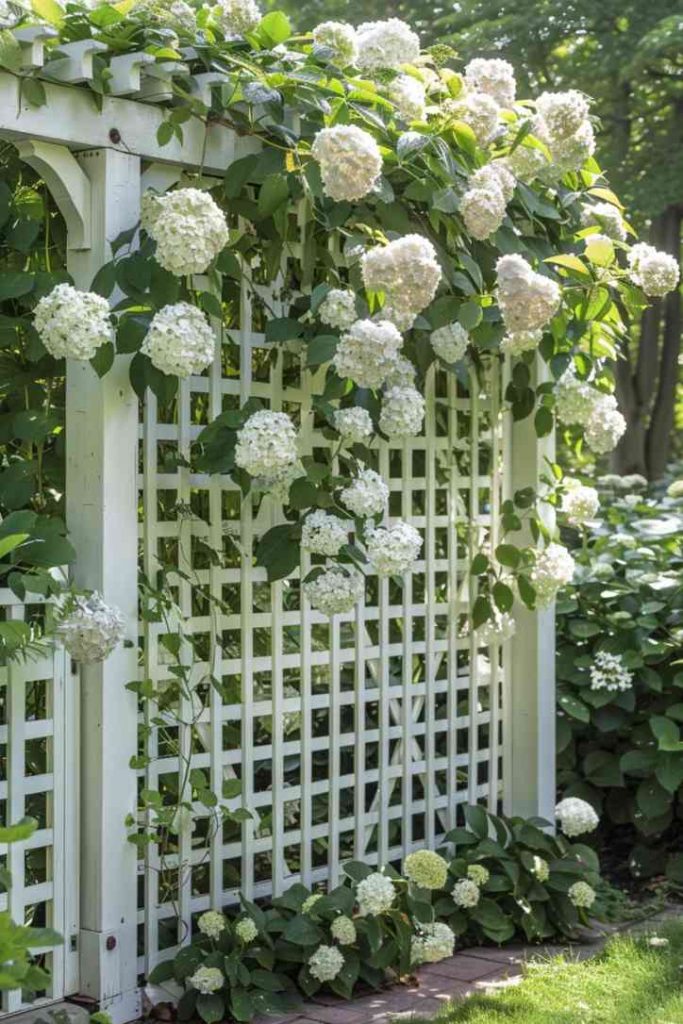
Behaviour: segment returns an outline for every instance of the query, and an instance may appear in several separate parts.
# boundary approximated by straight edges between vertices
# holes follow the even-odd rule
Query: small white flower
[[[498,288],[498,303],[506,326],[510,332],[527,331],[543,328],[552,318],[557,311],[561,301],[561,290],[557,283],[535,272],[524,258],[516,253],[500,257],[496,265]]]
[[[542,121],[544,129],[553,140],[561,141],[575,135],[587,119],[589,111],[589,101],[585,95],[575,90],[557,93],[545,92],[540,95],[536,101],[536,110]]]
[[[302,529],[301,543],[303,548],[315,554],[320,554],[333,557],[337,555],[342,547],[348,542],[349,522],[342,519],[321,509],[317,509],[305,519]]]
[[[484,93],[491,97],[500,107],[509,108],[513,106],[515,100],[516,86],[513,66],[507,61],[496,58],[492,59],[474,58],[465,67],[465,83],[472,91]]]
[[[199,374],[213,362],[216,345],[215,335],[203,312],[195,306],[183,301],[164,307],[154,315],[140,350],[149,356],[153,365],[165,374],[186,378],[193,374]]]
[[[324,614],[329,616],[347,613],[353,609],[364,593],[364,578],[355,571],[346,571],[338,566],[327,569],[314,578],[304,584],[304,591],[312,606]]]
[[[660,297],[674,290],[677,286],[679,279],[679,268],[676,259],[668,253],[659,251],[646,243],[638,243],[632,247],[628,255],[628,262],[631,279],[649,296]]]
[[[411,570],[419,555],[422,545],[422,539],[418,531],[410,523],[401,520],[386,528],[381,527],[366,531],[366,543],[369,562],[379,576],[402,575]]]
[[[246,945],[254,941],[258,934],[258,929],[256,924],[251,917],[242,917],[235,925],[235,933],[240,940]]]
[[[650,936],[647,940],[647,945],[652,948],[665,948],[669,946],[669,941],[666,937],[654,936]]]
[[[527,351],[533,351],[537,349],[542,339],[543,335],[542,329],[537,329],[533,330],[525,330],[507,333],[501,341],[500,349],[503,353],[513,357],[518,356]]]
[[[393,387],[388,389],[383,398],[379,420],[380,429],[389,438],[405,438],[417,436],[421,431],[425,413],[425,401],[421,394],[413,387]]]
[[[316,26],[313,31],[313,37],[314,45],[332,51],[333,59],[343,66],[356,63],[358,52],[358,47],[355,29],[347,23],[332,21],[327,21]]]
[[[187,980],[189,984],[203,995],[207,995],[218,991],[223,987],[225,980],[224,976],[220,969],[214,967],[200,966]]]
[[[356,321],[341,337],[334,356],[334,366],[339,377],[352,379],[359,387],[375,389],[381,386],[398,357],[402,342],[401,335],[394,325],[384,320],[377,322],[365,319]]]
[[[467,231],[471,237],[480,240],[484,240],[497,231],[503,222],[506,211],[506,204],[502,191],[498,188],[489,189],[477,188],[470,188],[463,194],[460,204],[460,211]]]
[[[362,519],[380,514],[384,511],[389,498],[389,489],[380,475],[373,470],[365,467],[359,472],[357,477],[345,488],[340,492],[340,499],[343,505],[357,517]]]
[[[94,293],[80,291],[67,284],[59,284],[38,301],[33,314],[35,327],[47,351],[55,358],[91,359],[101,346],[113,340],[113,332],[109,314],[109,305],[106,299]]]
[[[433,331],[430,336],[430,341],[435,354],[445,362],[451,364],[459,361],[464,357],[470,340],[469,334],[459,322],[453,322]]]
[[[349,328],[358,318],[356,312],[356,297],[352,291],[345,289],[331,289],[325,297],[319,308],[318,314],[321,321],[334,328],[344,330]]]
[[[165,194],[156,198],[158,208],[148,227],[148,232],[156,242],[156,259],[162,267],[177,276],[182,276],[203,273],[228,242],[228,230],[224,214],[207,192],[193,188],[183,188]]]
[[[319,163],[324,193],[335,201],[358,201],[373,189],[382,170],[382,158],[378,145],[372,135],[357,126],[342,124],[322,129],[316,134],[311,151],[312,156]]]
[[[361,407],[338,409],[334,414],[334,425],[344,442],[348,445],[359,443],[365,443],[371,436],[374,430],[372,420],[367,410]]]
[[[496,608],[494,608],[493,618],[486,621],[476,630],[476,634],[478,642],[483,645],[489,645],[495,643],[501,644],[510,639],[515,635],[516,629],[516,623],[514,617],[506,612],[501,612]]]
[[[546,607],[551,604],[560,589],[570,583],[573,577],[575,569],[575,560],[564,546],[552,541],[545,549],[536,553],[536,561],[531,573],[531,579],[536,592],[536,602],[539,608]]]
[[[330,927],[330,931],[334,939],[341,945],[351,945],[356,941],[357,935],[356,927],[352,919],[344,915],[339,915],[332,920]]]
[[[403,873],[409,881],[422,888],[430,890],[442,889],[446,885],[448,868],[447,862],[438,854],[429,850],[421,850],[410,854],[405,859],[403,865]]]
[[[311,975],[322,983],[334,980],[342,969],[344,965],[344,956],[337,947],[322,945],[308,958],[308,967]]]
[[[476,863],[474,864],[470,864],[467,869],[467,875],[469,879],[475,882],[477,886],[482,887],[488,883],[490,877],[490,873],[487,868],[482,865]]]
[[[359,882],[356,889],[356,896],[361,916],[373,915],[377,916],[386,912],[392,907],[396,894],[396,889],[390,878],[380,872],[373,872]]]
[[[593,888],[584,881],[578,881],[569,888],[568,893],[569,898],[574,905],[579,908],[590,908],[596,899],[596,894]]]
[[[109,655],[123,638],[125,629],[125,621],[118,608],[106,604],[97,592],[93,592],[90,596],[78,595],[68,599],[63,616],[59,621],[55,631],[74,661],[86,664],[101,662]]]
[[[433,244],[422,235],[410,234],[392,241],[387,246],[376,246],[364,254],[361,265],[363,280],[366,289],[376,292],[384,292],[389,303],[397,310],[407,311],[416,314],[422,311],[433,299],[441,279],[441,270]]]
[[[221,29],[226,35],[244,35],[256,27],[261,19],[261,11],[254,0],[217,0],[217,5],[215,9]]]
[[[550,868],[548,862],[543,858],[537,855],[534,855],[532,872],[538,881],[542,883],[546,882],[550,876]]]
[[[243,469],[253,477],[268,477],[297,461],[297,436],[295,427],[288,415],[270,410],[259,410],[249,417],[242,428],[238,431],[235,458],[236,465]]]
[[[426,111],[425,89],[423,84],[411,75],[401,74],[391,83],[388,94],[397,107],[399,116],[406,121],[421,121],[425,119]]]
[[[360,24],[356,31],[358,50],[357,64],[362,70],[371,72],[383,69],[398,69],[401,65],[415,62],[420,53],[420,39],[404,21],[392,17],[385,21],[369,22]]]
[[[622,692],[632,688],[633,674],[625,667],[621,656],[604,651],[599,651],[595,654],[593,664],[590,668],[591,690],[605,690],[613,692]]]
[[[197,924],[199,931],[215,941],[226,928],[226,920],[223,914],[217,911],[210,910],[202,914],[199,918]]]
[[[442,922],[433,922],[435,923],[420,925],[420,932],[411,939],[411,965],[416,966],[423,963],[435,963],[452,956],[455,948],[455,935],[450,927]]]
[[[471,908],[477,905],[480,899],[480,890],[476,882],[469,878],[459,879],[452,891],[452,897],[456,905],[463,908]]]
[[[566,515],[568,523],[573,526],[581,526],[585,523],[595,518],[599,510],[600,502],[598,491],[594,488],[583,485],[576,479],[569,477],[564,480],[567,489],[562,499],[562,510]]]
[[[599,823],[599,818],[591,804],[577,797],[567,797],[560,801],[555,808],[555,813],[560,823],[560,827],[563,833],[570,838],[596,830]]]

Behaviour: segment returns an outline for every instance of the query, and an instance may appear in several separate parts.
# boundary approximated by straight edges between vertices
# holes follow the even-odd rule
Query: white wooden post
[[[140,1003],[137,987],[137,861],[135,847],[127,841],[126,816],[136,812],[136,776],[128,763],[137,750],[137,699],[125,686],[137,674],[137,474],[138,402],[128,380],[129,357],[117,357],[111,370],[100,380],[89,364],[70,360],[67,371],[67,522],[78,555],[73,576],[78,587],[98,590],[107,602],[119,607],[126,618],[128,646],[121,646],[102,664],[86,667],[82,673],[81,732],[81,993],[97,1000],[117,1024],[139,1017]],[[120,232],[133,226],[139,217],[140,163],[139,157],[107,149],[82,152],[76,157],[90,185],[90,247],[70,250],[67,264],[77,286],[88,290],[97,269],[111,258],[110,243]]]
[[[555,606],[531,612],[518,600],[515,611],[516,632],[511,644],[511,657],[508,662],[504,748],[504,813],[522,816],[540,816],[553,822],[555,801]],[[506,454],[509,465],[509,497],[528,486],[538,490],[540,476],[548,470],[546,459],[555,460],[555,434],[538,440],[535,432],[533,415],[511,425],[509,432],[511,445]],[[544,506],[543,517],[546,525],[553,527],[554,519],[550,506]],[[545,379],[545,365],[539,359],[538,382]],[[531,533],[526,529],[519,543],[531,543]]]

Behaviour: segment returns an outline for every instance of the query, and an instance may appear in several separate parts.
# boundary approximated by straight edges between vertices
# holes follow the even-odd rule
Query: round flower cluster
[[[408,234],[383,246],[377,246],[365,253],[362,260],[362,276],[366,289],[377,292],[384,292],[388,303],[396,310],[416,314],[422,311],[433,299],[441,278],[441,272],[434,247],[429,240],[418,234]]]
[[[481,625],[477,630],[477,637],[479,642],[483,645],[489,645],[495,643],[503,643],[514,636],[516,631],[516,623],[514,617],[506,612],[501,612],[497,609],[494,609],[493,616]]]
[[[410,854],[405,859],[403,865],[403,874],[414,884],[422,888],[430,890],[442,889],[446,885],[448,868],[447,862],[438,854],[429,850],[421,850]]]
[[[343,330],[349,328],[357,320],[355,295],[352,291],[345,289],[331,289],[326,295],[319,308],[319,316],[322,322],[334,328]]]
[[[618,409],[615,396],[599,392],[593,391],[593,406],[591,416],[584,426],[586,443],[596,454],[603,454],[611,451],[615,448],[626,429],[626,420]]]
[[[201,310],[185,301],[161,308],[153,317],[141,348],[142,352],[149,356],[154,366],[165,374],[185,378],[202,371],[211,364],[214,356],[216,341],[213,330]]]
[[[313,31],[313,41],[315,46],[331,51],[333,58],[343,66],[356,63],[358,53],[358,45],[354,28],[346,23],[333,21],[327,21],[316,26]]]
[[[510,202],[513,197],[515,188],[515,177],[505,162],[499,159],[491,161],[474,172],[468,179],[468,188],[491,190],[498,189],[502,194],[506,203]]]
[[[196,22],[197,12],[191,5],[182,0],[174,0],[168,9],[169,20],[187,30],[194,32],[196,28]]]
[[[379,577],[404,574],[412,569],[422,546],[422,540],[418,531],[410,523],[401,520],[386,528],[375,528],[366,533],[368,560]]]
[[[476,882],[469,878],[465,878],[458,881],[455,885],[452,891],[452,897],[456,905],[463,908],[471,908],[475,906],[479,903],[480,895],[480,890]]]
[[[557,141],[549,140],[552,144],[552,160],[554,167],[561,172],[577,170],[581,168],[587,159],[593,155],[596,146],[594,132],[590,122],[586,120],[576,134],[566,139]]]
[[[538,348],[543,336],[542,328],[534,330],[525,330],[513,332],[506,334],[501,341],[500,349],[502,353],[513,357],[518,356],[527,351],[532,351]]]
[[[87,361],[93,357],[100,346],[112,341],[113,333],[109,315],[109,306],[106,299],[94,293],[80,291],[68,284],[59,284],[47,295],[41,298],[34,309],[34,325],[46,350],[55,358],[70,358]]]
[[[460,323],[454,322],[434,330],[430,335],[430,341],[435,354],[445,362],[449,364],[455,363],[464,357],[470,340],[468,333]]]
[[[177,276],[203,273],[228,242],[228,228],[223,213],[207,192],[193,188],[183,188],[156,197],[155,211],[147,230],[156,243],[156,260],[162,267]]]
[[[552,541],[544,550],[536,553],[536,561],[530,576],[536,592],[536,602],[539,608],[546,607],[551,604],[559,590],[570,583],[574,575],[575,565],[574,558],[564,546]]]
[[[530,144],[520,144],[514,151],[504,158],[505,165],[514,176],[518,180],[528,184],[549,167],[548,161],[542,149]]]
[[[84,664],[98,663],[105,660],[123,638],[125,629],[125,621],[119,609],[106,604],[96,591],[88,596],[77,595],[69,599],[65,611],[56,628],[56,633],[73,659]]]
[[[603,233],[614,240],[625,241],[626,237],[626,230],[620,209],[608,202],[602,202],[585,206],[581,213],[581,221],[584,226],[598,226]]]
[[[590,669],[591,690],[605,690],[613,692],[625,691],[631,688],[633,680],[633,674],[624,665],[621,656],[604,651],[599,651],[595,654],[593,664]]]
[[[491,97],[499,107],[510,108],[514,105],[516,90],[514,69],[510,63],[504,60],[496,58],[492,59],[474,58],[465,66],[465,84],[473,91],[483,93]]]
[[[550,876],[550,868],[548,862],[543,858],[537,855],[534,855],[532,872],[538,881],[542,883],[546,882]]]
[[[467,869],[467,875],[470,880],[474,881],[477,886],[481,887],[487,884],[490,877],[490,873],[487,868],[482,865],[474,863],[476,864],[470,864]]]
[[[535,272],[524,258],[517,254],[509,254],[499,258],[496,265],[498,288],[498,301],[505,325],[511,332],[536,330],[544,327],[558,310],[561,300],[561,290],[557,283]]]
[[[628,255],[628,263],[631,280],[649,296],[660,297],[675,289],[679,280],[679,269],[677,261],[672,255],[659,251],[646,243],[638,243],[632,247]]]
[[[346,444],[364,443],[371,437],[374,428],[370,415],[366,409],[359,407],[338,409],[334,414],[334,426]]]
[[[569,477],[564,481],[567,489],[562,499],[562,509],[566,515],[568,523],[573,526],[581,526],[585,523],[595,518],[599,510],[600,502],[598,491],[592,487],[581,484],[578,480]]]
[[[316,134],[311,151],[312,156],[319,164],[325,194],[335,201],[358,201],[373,189],[382,170],[382,157],[376,141],[369,133],[354,125],[335,125],[321,130]]]
[[[479,240],[484,240],[497,231],[504,219],[506,211],[506,204],[504,196],[499,187],[492,188],[469,188],[462,197],[460,204],[460,212],[469,235]]]
[[[423,963],[435,963],[452,956],[455,948],[455,935],[450,927],[442,922],[433,922],[435,923],[422,925],[420,933],[411,939],[411,965],[416,966]]]
[[[383,384],[390,369],[397,358],[402,342],[401,335],[395,326],[386,320],[376,322],[366,319],[358,320],[342,335],[334,357],[334,366],[339,377],[352,379],[359,387],[375,389]]]
[[[235,928],[235,934],[244,944],[248,944],[254,941],[258,934],[258,929],[256,924],[251,917],[244,917],[237,921]]]
[[[223,914],[217,911],[210,910],[202,914],[199,918],[197,924],[199,931],[203,934],[214,940],[219,938],[221,933],[226,927],[226,920]]]
[[[348,522],[321,509],[317,509],[305,519],[302,529],[301,543],[303,548],[313,553],[334,557],[348,541]]]
[[[560,801],[555,808],[555,813],[560,822],[561,830],[567,837],[572,838],[585,833],[592,832],[599,825],[599,818],[591,804],[577,797],[567,797]]]
[[[313,893],[304,900],[301,906],[301,913],[306,914],[311,912],[315,906],[323,897],[323,893]]]
[[[261,12],[254,0],[218,0],[215,10],[221,30],[227,35],[243,35],[254,29],[261,19]]]
[[[385,69],[397,69],[404,64],[414,63],[420,54],[420,39],[403,20],[393,18],[383,21],[361,23],[356,30],[356,37],[358,49],[357,64],[361,70],[370,72]]]
[[[345,915],[339,915],[332,920],[330,927],[330,931],[333,938],[341,945],[351,945],[356,941],[357,935],[356,927],[352,919]]]
[[[218,991],[223,987],[225,980],[224,976],[219,968],[204,966],[200,966],[187,980],[190,985],[204,996]]]
[[[463,122],[471,128],[479,145],[483,147],[487,145],[498,132],[500,108],[493,98],[481,92],[466,93],[464,97],[455,99],[447,99],[442,105],[442,111],[449,117]]]
[[[405,357],[399,356],[397,360],[392,366],[387,376],[385,383],[387,388],[394,387],[406,387],[415,385],[416,375],[416,370],[412,363]]]
[[[568,893],[569,899],[575,907],[588,909],[592,906],[596,898],[595,890],[587,883],[583,881],[578,881],[569,888]]]
[[[592,125],[588,119],[589,105],[587,98],[575,89],[561,93],[543,93],[536,101],[537,116],[534,130],[536,135],[547,144],[551,152],[553,163],[561,170],[578,170],[595,149],[595,141]]]
[[[364,592],[364,578],[355,572],[348,572],[338,567],[331,567],[304,584],[304,590],[312,606],[324,614],[329,616],[347,613],[353,609]]]
[[[235,450],[235,463],[253,477],[269,477],[286,467],[290,466],[297,461],[297,434],[291,419],[286,414],[269,410],[259,410],[251,415],[237,434],[237,442]]]
[[[426,111],[425,89],[422,83],[411,75],[401,74],[391,84],[389,91],[390,97],[396,105],[400,117],[406,121],[421,121],[425,119]]]
[[[391,907],[396,895],[396,890],[392,880],[380,872],[373,872],[359,882],[356,889],[356,896],[361,916],[373,915],[377,916],[388,911]]]
[[[425,413],[425,401],[423,397],[414,387],[393,387],[388,390],[383,397],[379,421],[380,428],[387,437],[394,438],[405,438],[417,436],[421,431]]]
[[[342,969],[344,965],[344,956],[338,948],[333,946],[321,945],[308,959],[309,972],[314,978],[322,983],[334,980]]]
[[[340,498],[342,504],[358,518],[364,518],[374,516],[383,512],[389,497],[389,489],[381,476],[372,469],[363,468],[352,482],[341,491]]]
[[[554,391],[556,413],[560,421],[566,424],[578,424],[585,426],[589,421],[592,414],[596,392],[588,383],[576,377],[573,366],[570,366],[562,375],[556,383]]]

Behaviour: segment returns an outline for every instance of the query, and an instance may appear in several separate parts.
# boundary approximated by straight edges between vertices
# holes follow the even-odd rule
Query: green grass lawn
[[[683,1024],[683,915],[679,922],[669,923],[636,938],[621,936],[611,939],[603,953],[591,960],[580,962],[557,958],[531,965],[520,983],[490,995],[478,994],[463,1003],[452,1005],[434,1020],[431,1024]],[[647,943],[651,935],[668,938],[668,946],[654,949]]]

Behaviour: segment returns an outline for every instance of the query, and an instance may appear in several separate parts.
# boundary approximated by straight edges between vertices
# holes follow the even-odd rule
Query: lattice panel
[[[0,862],[11,871],[12,887],[0,895],[0,911],[9,910],[14,921],[41,927],[49,925],[65,937],[65,945],[36,951],[38,962],[52,973],[50,988],[38,996],[53,1001],[74,990],[72,975],[71,935],[76,933],[73,915],[77,912],[73,902],[75,762],[76,694],[77,678],[71,676],[67,656],[59,650],[29,657],[25,660],[0,667],[0,822],[4,827],[28,816],[36,819],[39,827],[27,841],[0,846]],[[20,604],[10,591],[0,590],[0,615],[7,620],[43,621],[47,609],[42,603]],[[2,994],[2,1011],[15,1011],[24,1007],[26,993],[11,991]]]
[[[504,667],[500,649],[483,650],[466,630],[466,616],[475,595],[467,570],[473,547],[489,540],[504,486],[502,471],[504,444],[497,375],[480,384],[431,367],[426,384],[427,418],[422,436],[405,443],[377,443],[373,465],[391,485],[389,517],[410,520],[426,541],[416,569],[402,581],[368,578],[365,600],[354,613],[329,621],[302,601],[299,576],[269,586],[264,571],[253,565],[253,550],[260,535],[283,518],[279,504],[267,497],[256,512],[229,477],[194,474],[184,463],[200,430],[222,410],[239,408],[250,396],[292,415],[300,426],[303,455],[330,444],[316,429],[310,401],[323,382],[311,378],[297,345],[271,347],[264,339],[266,317],[287,315],[287,306],[274,291],[250,284],[252,270],[246,267],[240,293],[208,374],[181,383],[177,401],[162,410],[153,395],[147,396],[141,428],[141,525],[145,572],[153,579],[157,559],[175,566],[178,604],[196,643],[192,676],[197,695],[180,709],[186,725],[152,732],[152,763],[139,782],[150,789],[189,792],[178,751],[220,791],[223,780],[241,779],[244,806],[254,812],[254,820],[213,831],[207,809],[197,805],[194,832],[186,822],[180,828],[177,856],[161,864],[153,846],[140,866],[140,972],[144,972],[188,938],[197,913],[237,902],[239,890],[254,898],[278,892],[298,880],[310,886],[335,880],[345,859],[360,858],[371,864],[398,863],[412,848],[438,845],[466,802],[483,801],[496,810],[500,798]],[[158,683],[170,677],[159,624],[143,623],[144,676]],[[206,589],[226,604],[221,613],[207,606]],[[205,544],[222,553],[222,566],[208,559]],[[154,725],[155,708],[149,708],[147,725]]]

